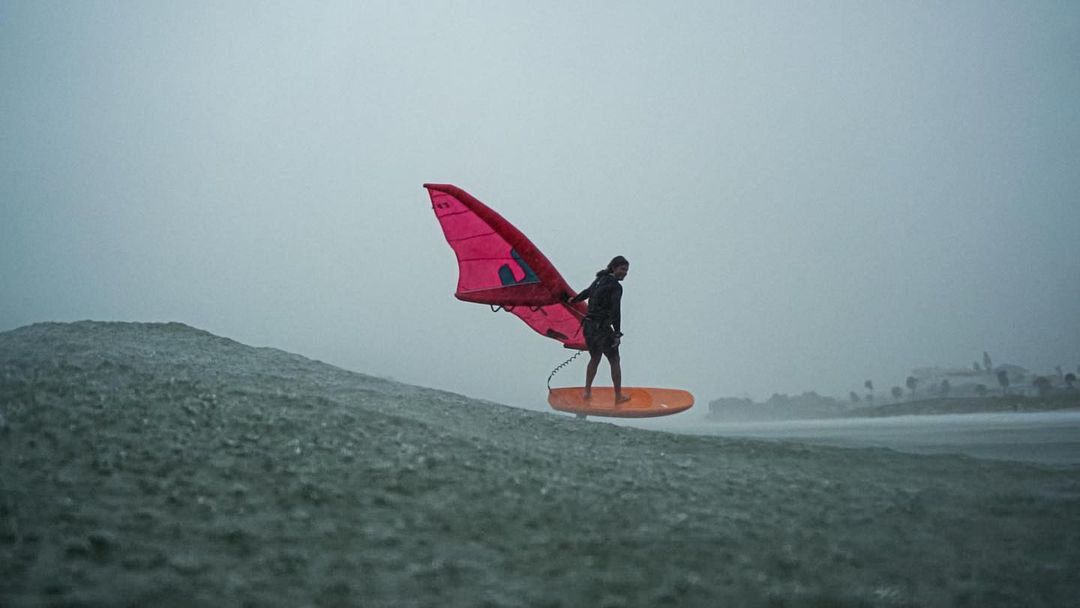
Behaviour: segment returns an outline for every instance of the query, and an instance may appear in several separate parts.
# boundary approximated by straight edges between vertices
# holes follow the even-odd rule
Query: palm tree
[[[873,391],[874,389],[872,380],[867,379],[864,383],[864,387],[868,390],[868,393],[866,399],[872,402],[873,398]]]
[[[944,379],[941,383],[939,389],[939,396],[946,399],[951,391],[951,385],[948,379]]]
[[[1044,397],[1048,395],[1052,389],[1052,385],[1049,379],[1043,376],[1038,376],[1032,383],[1037,390],[1040,397]]]
[[[911,396],[913,400],[915,396],[915,390],[918,384],[918,380],[913,376],[908,376],[906,380],[906,384],[907,388],[911,391]]]
[[[1007,395],[1008,393],[1009,381],[1008,376],[1005,370],[1002,370],[997,373],[997,379],[1000,386],[1002,387],[1003,395]]]
[[[903,393],[902,389],[898,386],[894,386],[891,390],[892,398],[893,396],[894,401],[898,401]]]

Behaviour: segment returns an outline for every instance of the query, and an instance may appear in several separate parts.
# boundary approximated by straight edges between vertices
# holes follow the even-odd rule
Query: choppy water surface
[[[1080,467],[1080,410],[1062,412],[1004,413],[811,420],[680,424],[674,420],[662,430],[682,433],[799,441],[809,443],[847,447],[882,447],[912,453],[959,453],[981,458],[1021,461],[1052,465]]]
[[[0,335],[0,526],[0,605],[7,607],[147,605],[242,606],[882,606],[1073,606],[1080,593],[1080,468],[1061,469],[971,458],[927,458],[883,449],[843,450],[805,442],[964,451],[992,445],[991,455],[1073,463],[1080,415],[997,415],[725,425],[677,416],[640,423],[655,430],[697,425],[693,432],[764,437],[768,440],[637,431],[608,423],[517,409],[354,373],[281,351],[251,347],[180,324],[84,323],[34,325]]]

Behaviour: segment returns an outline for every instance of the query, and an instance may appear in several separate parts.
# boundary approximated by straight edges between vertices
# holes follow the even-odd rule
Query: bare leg
[[[597,373],[601,358],[599,354],[593,355],[592,354],[586,369],[586,382],[583,397],[586,400],[591,398],[591,390],[593,382]]]
[[[617,404],[625,402],[630,400],[630,397],[623,394],[621,388],[622,377],[621,370],[621,359],[617,356],[615,357],[609,357],[609,363],[611,367],[611,374],[615,395],[615,403]]]

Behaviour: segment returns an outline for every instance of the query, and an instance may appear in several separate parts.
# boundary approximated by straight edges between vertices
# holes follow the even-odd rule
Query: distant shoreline
[[[856,408],[845,413],[843,417],[872,417],[914,415],[933,415],[996,412],[1024,412],[1080,409],[1080,392],[1074,391],[1070,394],[1056,394],[1043,397],[1006,396],[958,398],[941,398],[888,404]]]
[[[780,408],[758,404],[747,406],[718,408],[709,412],[704,419],[710,422],[756,421],[783,420],[886,417],[916,415],[937,415],[1006,412],[1028,412],[1070,410],[1080,410],[1080,390],[1067,393],[1054,394],[1043,397],[1015,396],[1011,395],[1001,396],[926,399],[839,410],[791,407]]]

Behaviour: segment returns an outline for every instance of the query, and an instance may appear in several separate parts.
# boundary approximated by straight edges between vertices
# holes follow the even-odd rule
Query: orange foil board
[[[583,398],[584,387],[551,388],[548,398],[549,405],[554,409],[559,411],[590,416],[621,417],[634,418],[663,416],[679,413],[688,409],[695,403],[691,393],[677,389],[641,387],[623,387],[623,393],[631,397],[631,401],[615,404],[614,391],[612,387],[594,387],[589,401]]]

